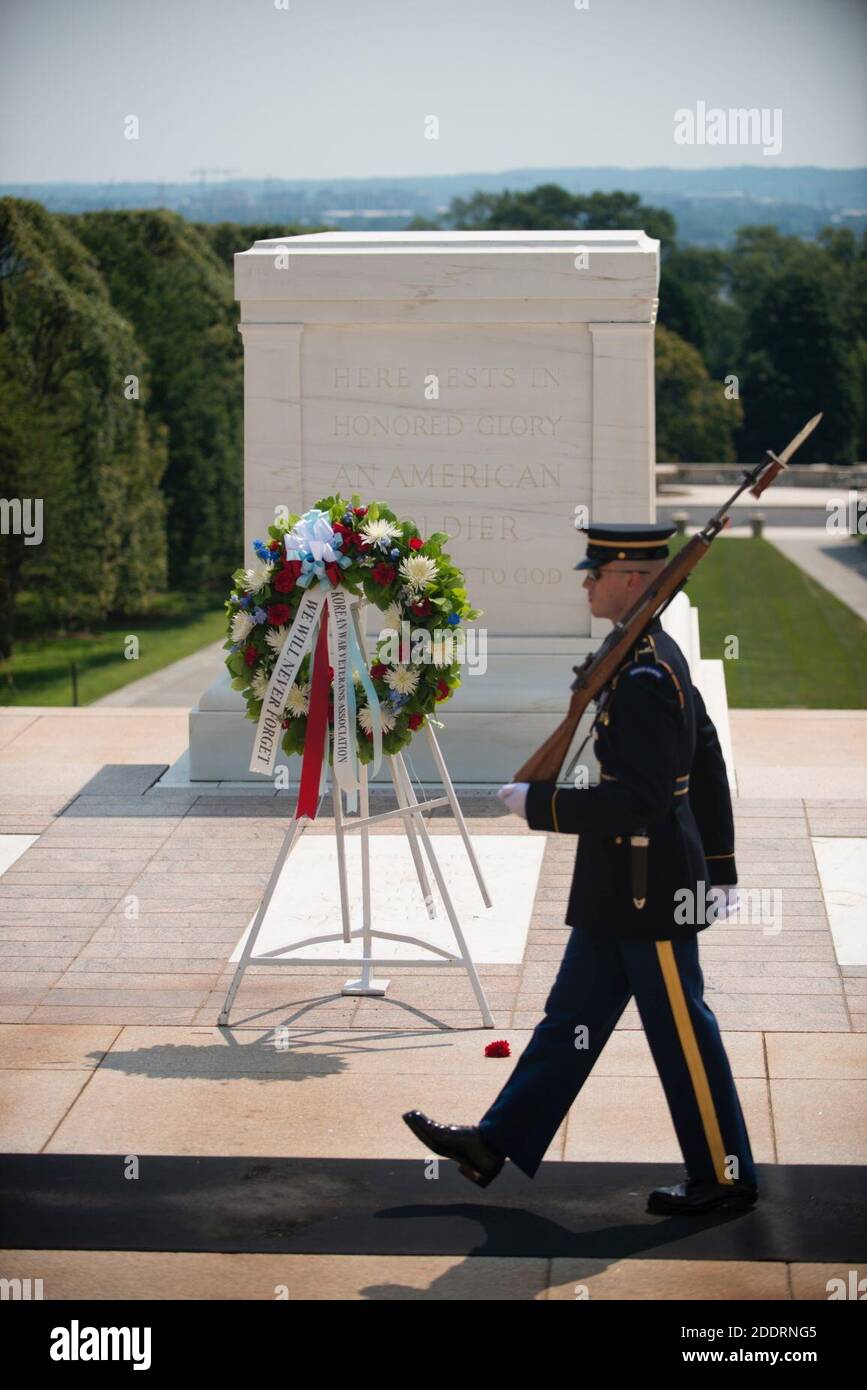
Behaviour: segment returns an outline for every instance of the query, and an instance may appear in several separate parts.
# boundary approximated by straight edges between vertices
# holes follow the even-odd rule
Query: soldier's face
[[[627,567],[618,568],[611,563],[589,570],[582,586],[588,595],[591,614],[595,617],[617,621],[629,609],[643,586],[642,576],[648,572]]]

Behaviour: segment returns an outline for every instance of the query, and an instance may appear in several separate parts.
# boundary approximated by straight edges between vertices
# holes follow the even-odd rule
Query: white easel
[[[369,815],[369,792],[366,765],[359,766],[360,816],[344,819],[340,787],[332,783],[342,926],[342,931],[308,938],[255,957],[252,952],[285,863],[311,818],[302,817],[292,821],[286,833],[263,898],[255,916],[217,1023],[225,1026],[247,964],[308,966],[359,965],[362,973],[342,986],[342,994],[384,996],[390,981],[372,977],[373,966],[462,964],[469,978],[486,1028],[496,1026],[459,922],[427,828],[424,813],[442,805],[450,805],[486,907],[492,904],[435,732],[426,719],[425,728],[445,795],[419,803],[401,753],[387,756],[398,807],[373,816]],[[457,954],[410,935],[377,930],[371,924],[369,825],[399,818],[404,827],[429,919],[437,914],[418,840],[422,843],[457,942]],[[357,830],[361,833],[362,927],[351,929],[344,836]],[[362,957],[352,960],[345,957],[286,959],[289,954],[308,946],[333,941],[349,942],[361,937]],[[431,953],[433,958],[377,958],[372,955],[372,937],[409,943]],[[362,653],[366,649],[357,614],[353,609],[353,617]]]

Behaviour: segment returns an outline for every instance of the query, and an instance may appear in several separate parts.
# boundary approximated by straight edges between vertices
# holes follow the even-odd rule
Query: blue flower
[[[399,549],[395,547],[391,549],[389,553],[392,558],[398,558],[400,554]]]
[[[263,624],[267,622],[267,613],[261,606],[257,606],[253,611],[253,617],[256,624]]]
[[[245,597],[240,600],[240,607],[247,611],[253,603],[253,599],[250,595],[246,595]]]
[[[272,561],[273,557],[272,553],[269,549],[265,542],[260,539],[253,540],[253,549],[259,559],[263,561]]]
[[[240,598],[237,594],[233,592],[230,596],[230,603],[237,606],[240,602]]]
[[[446,621],[452,626],[457,625],[460,621],[460,616],[455,613],[450,613]]]
[[[234,653],[240,650],[243,644],[237,642],[232,644],[230,651]]]

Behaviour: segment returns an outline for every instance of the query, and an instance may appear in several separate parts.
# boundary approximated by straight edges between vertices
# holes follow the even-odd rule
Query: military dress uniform
[[[656,618],[597,701],[594,748],[602,772],[599,785],[581,790],[541,781],[529,784],[525,811],[530,829],[580,837],[565,921],[573,929],[541,1020],[502,1091],[479,1122],[478,1133],[491,1150],[510,1159],[532,1178],[562,1121],[633,995],[664,1090],[690,1182],[755,1184],[756,1172],[743,1114],[715,1015],[704,999],[697,936],[717,916],[713,892],[708,906],[706,890],[737,883],[732,809],[725,764],[716,732],[681,651]],[[650,528],[591,527],[584,568],[625,556],[622,543],[631,534],[630,559],[665,557],[669,551]]]

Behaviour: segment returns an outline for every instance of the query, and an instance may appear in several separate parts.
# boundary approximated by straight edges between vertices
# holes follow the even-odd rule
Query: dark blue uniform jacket
[[[553,782],[531,782],[525,807],[530,828],[580,836],[566,918],[567,924],[625,940],[666,940],[692,937],[715,919],[714,901],[706,902],[709,887],[737,883],[732,808],[726,769],[716,730],[692,681],[684,654],[656,619],[601,698],[594,747],[602,771],[599,785],[586,788],[557,787]],[[643,829],[649,834],[646,903],[640,910],[633,905],[630,835]]]

